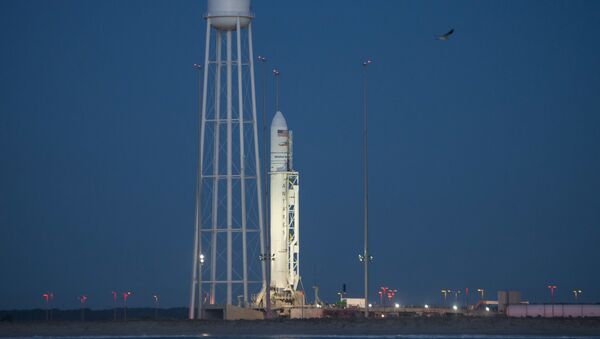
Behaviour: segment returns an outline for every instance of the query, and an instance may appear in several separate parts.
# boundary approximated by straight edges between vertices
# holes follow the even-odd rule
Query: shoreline
[[[405,317],[394,319],[348,319],[264,320],[257,321],[161,320],[154,321],[138,320],[124,322],[98,321],[81,322],[75,321],[0,323],[0,337],[94,337],[151,336],[155,337],[166,336],[254,336],[303,335],[310,336],[329,335],[352,336],[383,335],[528,335],[556,336],[600,336],[600,318],[565,318],[559,319],[527,318],[521,319],[497,317]]]

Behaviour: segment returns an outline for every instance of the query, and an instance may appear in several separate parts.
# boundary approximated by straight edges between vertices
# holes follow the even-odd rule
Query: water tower
[[[193,264],[189,318],[201,318],[203,304],[237,304],[245,308],[252,303],[253,295],[266,287],[265,262],[258,259],[265,252],[260,160],[259,156],[252,31],[253,14],[250,8],[250,0],[208,0],[208,10],[205,16],[206,24],[205,52],[201,107],[195,230]]]

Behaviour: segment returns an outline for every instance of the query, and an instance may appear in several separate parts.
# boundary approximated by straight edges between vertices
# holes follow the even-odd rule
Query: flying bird
[[[445,41],[449,39],[450,35],[452,35],[454,33],[454,29],[452,28],[451,30],[446,33],[442,35],[437,36],[436,39],[441,41]]]

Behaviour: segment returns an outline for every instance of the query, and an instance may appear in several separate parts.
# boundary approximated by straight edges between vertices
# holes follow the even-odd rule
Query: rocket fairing
[[[299,188],[298,173],[293,170],[292,163],[292,132],[288,129],[286,121],[282,113],[278,111],[272,121],[270,133],[271,144],[270,165],[270,242],[273,259],[271,263],[271,278],[270,287],[279,290],[296,291],[300,277],[299,272]]]
[[[278,111],[273,118],[271,126],[271,157],[270,172],[286,172],[289,170],[290,148],[290,131],[288,130],[287,123],[282,113]]]

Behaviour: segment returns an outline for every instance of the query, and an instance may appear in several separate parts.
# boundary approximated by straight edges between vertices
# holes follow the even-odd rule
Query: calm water
[[[261,336],[212,336],[208,334],[194,336],[93,336],[71,337],[28,337],[32,339],[48,338],[59,339],[131,339],[135,338],[156,339],[192,339],[207,338],[224,339],[228,338],[247,339],[342,339],[346,338],[351,339],[359,339],[363,338],[372,339],[463,339],[499,339],[503,338],[514,339],[546,339],[551,338],[553,339],[562,338],[600,339],[600,336],[544,336],[508,335],[359,335],[355,336],[351,335],[283,335]]]

